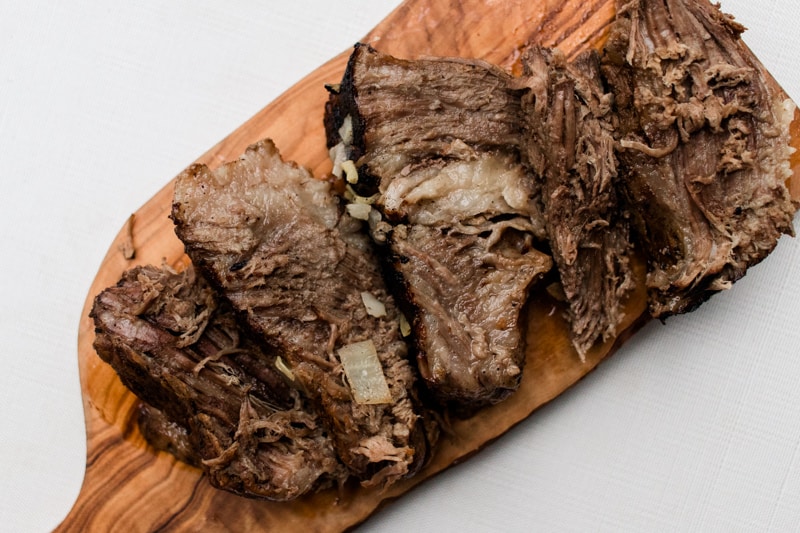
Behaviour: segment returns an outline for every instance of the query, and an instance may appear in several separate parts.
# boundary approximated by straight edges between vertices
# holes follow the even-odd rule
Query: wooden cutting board
[[[379,507],[432,475],[469,456],[581,379],[644,323],[645,295],[640,289],[627,302],[628,321],[617,339],[589,353],[586,364],[580,363],[568,342],[568,330],[557,304],[543,296],[531,305],[527,365],[521,389],[504,403],[453,425],[453,433],[444,437],[431,464],[419,476],[396,485],[384,494],[351,487],[340,493],[328,491],[286,505],[246,499],[211,488],[200,472],[148,447],[135,424],[136,399],[121,384],[112,369],[98,358],[92,347],[95,332],[88,314],[97,292],[116,283],[123,271],[139,264],[183,264],[187,262],[168,216],[173,191],[171,181],[133,215],[111,245],[85,301],[78,339],[78,357],[85,412],[88,448],[85,480],[76,503],[57,531],[152,531],[156,530],[221,531],[237,530],[258,531],[340,531],[360,523]],[[614,15],[614,0],[453,0],[443,1],[407,0],[363,39],[387,53],[408,58],[424,55],[476,57],[511,68],[522,46],[529,42],[558,47],[569,56],[602,44]],[[250,144],[267,136],[273,139],[285,158],[296,161],[321,176],[330,171],[322,121],[326,84],[340,81],[349,49],[317,69],[198,159],[213,167],[238,156]],[[800,198],[800,178],[791,183],[793,198]],[[792,137],[797,141],[800,121],[795,120]],[[795,173],[800,167],[800,154],[792,162]]]

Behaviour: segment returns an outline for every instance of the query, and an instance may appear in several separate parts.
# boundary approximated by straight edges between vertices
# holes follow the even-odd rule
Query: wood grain
[[[171,181],[136,213],[112,243],[87,296],[79,329],[78,353],[85,412],[88,448],[85,480],[75,506],[56,531],[219,531],[240,530],[321,531],[341,531],[360,523],[379,507],[441,470],[471,455],[580,380],[642,325],[645,296],[641,289],[627,303],[628,320],[617,340],[591,350],[584,365],[579,362],[568,341],[568,329],[557,309],[559,304],[544,297],[536,299],[530,309],[528,364],[520,390],[504,403],[454,425],[452,434],[443,439],[431,464],[419,476],[396,485],[385,493],[348,486],[342,493],[328,491],[286,505],[250,500],[212,489],[198,471],[148,447],[134,423],[136,399],[121,384],[112,369],[98,358],[92,347],[94,332],[88,314],[95,295],[118,280],[124,270],[139,264],[179,264],[187,262],[168,216],[173,191]],[[527,42],[560,47],[568,56],[602,44],[615,11],[613,0],[439,1],[407,0],[363,39],[383,51],[403,58],[428,55],[478,57],[510,68]],[[330,170],[322,123],[323,106],[327,96],[323,85],[340,80],[349,51],[343,52],[298,83],[198,159],[213,167],[236,157],[250,144],[265,137],[272,138],[286,159],[297,161],[320,176]],[[792,196],[800,199],[800,179],[793,179]],[[794,169],[800,168],[800,151],[792,162]],[[128,259],[131,245],[136,257]],[[644,276],[639,264],[638,277]]]

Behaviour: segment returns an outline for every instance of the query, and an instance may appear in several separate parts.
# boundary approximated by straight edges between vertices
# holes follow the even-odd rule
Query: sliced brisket
[[[339,456],[348,468],[366,484],[387,484],[416,472],[428,454],[428,436],[415,395],[415,374],[407,357],[407,347],[399,331],[400,315],[385,287],[369,238],[361,233],[360,223],[345,214],[329,183],[315,179],[304,169],[283,161],[271,141],[263,141],[248,148],[241,158],[212,172],[205,165],[194,165],[177,177],[172,215],[177,232],[192,260],[263,341],[280,353],[297,383],[325,416]],[[356,403],[338,354],[341,348],[361,341],[373,341],[390,393],[390,401],[378,404]],[[381,301],[386,312],[368,314],[364,299]]]
[[[307,405],[301,394],[288,386],[275,368],[276,358],[241,334],[228,307],[217,300],[210,287],[189,268],[181,274],[152,267],[137,267],[125,273],[117,285],[97,295],[92,312],[96,328],[95,348],[100,357],[112,366],[129,389],[147,404],[142,406],[139,417],[143,433],[155,447],[169,451],[182,460],[200,466],[214,486],[246,496],[285,501],[345,479],[348,473],[337,459],[332,442],[314,409]],[[247,367],[259,366],[258,373],[247,372]]]
[[[773,249],[781,233],[793,233],[792,221],[795,210],[784,182],[789,178],[789,126],[795,106],[772,88],[765,70],[739,37],[744,28],[706,0],[618,0],[618,14],[605,49],[604,73],[615,96],[618,122],[615,134],[619,144],[623,190],[641,244],[648,256],[648,283],[651,313],[658,318],[691,310],[715,292],[726,289]]]
[[[340,86],[333,88],[326,115],[326,129],[336,174],[341,168],[350,183],[353,202],[371,201],[376,209],[368,212],[373,238],[387,247],[385,252],[399,296],[410,311],[421,375],[440,398],[455,401],[462,407],[474,407],[501,400],[518,386],[524,359],[524,320],[520,317],[531,285],[551,268],[551,260],[533,247],[535,239],[544,237],[543,219],[535,214],[534,181],[522,165],[519,153],[521,125],[520,91],[511,87],[509,74],[484,62],[455,59],[401,60],[379,52],[366,45],[356,45]]]

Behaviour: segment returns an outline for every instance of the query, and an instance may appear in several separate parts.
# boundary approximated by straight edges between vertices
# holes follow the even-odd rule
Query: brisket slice
[[[528,286],[550,267],[549,258],[531,249],[530,236],[510,223],[502,224],[488,221],[484,224],[447,228],[419,225],[397,225],[389,237],[390,261],[395,273],[398,292],[415,307],[413,326],[420,355],[418,361],[420,372],[435,389],[439,397],[451,401],[459,413],[467,414],[475,407],[501,400],[518,387],[524,360],[524,310]]]
[[[383,190],[407,167],[427,163],[430,157],[464,159],[458,152],[466,145],[487,152],[495,149],[511,153],[520,145],[520,91],[509,87],[510,76],[499,68],[483,61],[458,58],[434,58],[408,61],[379,52],[367,44],[359,43],[354,47],[340,86],[330,86],[331,98],[326,106],[325,123],[328,147],[333,148],[341,141],[345,142],[348,159],[358,163],[361,178],[355,187],[367,196],[366,187]],[[351,122],[351,134],[340,135],[339,131],[349,115]]]
[[[618,174],[611,120],[612,95],[605,92],[600,77],[599,57],[595,51],[584,53],[569,63],[558,50],[532,47],[522,55],[523,75],[520,82],[531,90],[521,98],[528,131],[523,138],[524,150],[528,163],[539,177],[541,210],[544,214],[549,243],[567,302],[572,342],[581,359],[597,341],[613,338],[623,318],[621,302],[633,286],[630,264],[631,251],[627,214],[620,208],[616,191]]]
[[[521,125],[520,93],[511,87],[509,74],[484,62],[455,59],[400,60],[359,43],[352,54],[341,84],[332,88],[324,120],[335,173],[344,170],[354,202],[372,201],[374,208],[369,214],[372,237],[382,245],[395,293],[413,317],[412,325],[421,375],[439,398],[469,409],[501,400],[518,387],[525,355],[522,312],[530,286],[551,268],[551,259],[534,248],[534,241],[544,237],[544,224],[535,212],[534,182],[521,163],[519,148]],[[356,166],[356,177],[347,164]]]
[[[793,233],[792,221],[795,210],[784,182],[789,178],[789,127],[795,106],[774,90],[765,70],[739,38],[744,28],[706,0],[618,0],[618,13],[605,49],[604,73],[616,99],[617,129],[624,197],[633,216],[634,227],[648,258],[649,311],[658,318],[691,310],[715,292],[726,289],[745,274],[747,268],[763,259],[774,248],[781,233]]]
[[[210,287],[189,268],[182,273],[151,267],[137,267],[125,273],[117,285],[97,295],[91,314],[96,326],[95,349],[100,357],[114,368],[125,385],[146,404],[141,407],[139,418],[143,434],[156,447],[170,452],[183,461],[202,467],[213,486],[245,496],[277,500],[288,500],[347,478],[347,472],[337,459],[333,445],[315,410],[308,406],[299,392],[289,387],[274,368],[275,358],[240,333],[229,307],[217,300]]]
[[[361,233],[361,223],[344,214],[330,183],[315,179],[306,170],[282,160],[271,140],[265,140],[249,147],[240,159],[212,171],[203,165],[193,165],[177,177],[172,215],[177,233],[192,260],[258,336],[282,355],[297,383],[324,415],[341,461],[367,485],[388,484],[418,471],[428,454],[429,438],[435,438],[435,429],[420,418],[423,414],[416,397],[415,374],[407,357],[408,348],[399,331],[400,315],[385,287],[369,238]],[[356,403],[337,352],[343,347],[370,339],[375,346],[391,397],[388,403],[374,404]],[[372,296],[386,306],[383,316],[368,315],[363,298]]]

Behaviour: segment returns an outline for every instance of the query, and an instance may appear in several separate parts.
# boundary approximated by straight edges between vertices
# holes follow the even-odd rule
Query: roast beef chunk
[[[227,305],[217,301],[210,287],[189,268],[181,274],[152,267],[137,267],[125,273],[119,283],[97,295],[92,312],[96,328],[95,347],[99,356],[114,368],[125,385],[146,403],[139,417],[144,435],[157,448],[169,451],[187,462],[201,466],[213,486],[246,496],[278,500],[286,500],[345,479],[348,473],[337,459],[333,444],[314,409],[308,406],[300,393],[287,385],[275,369],[276,358],[241,334]],[[244,367],[256,363],[260,366],[259,378],[245,371]]]
[[[540,178],[538,198],[542,204],[548,238],[569,308],[572,342],[581,358],[599,339],[607,340],[615,336],[622,317],[621,302],[633,285],[629,258],[631,251],[626,213],[620,209],[616,191],[618,174],[611,120],[612,95],[605,93],[600,77],[599,55],[593,51],[582,54],[570,64],[559,51],[533,47],[523,55],[523,76],[520,81],[531,90],[521,99],[527,127],[523,140],[527,161]]]
[[[535,216],[534,181],[522,165],[519,150],[521,127],[520,90],[511,88],[510,75],[483,62],[458,59],[401,60],[379,52],[366,45],[356,45],[340,86],[334,87],[326,111],[326,131],[336,174],[341,170],[350,183],[353,202],[371,201],[376,209],[369,213],[372,237],[384,246],[398,295],[413,315],[412,325],[421,374],[439,398],[470,408],[500,401],[518,386],[524,359],[522,308],[531,285],[550,268],[551,260],[533,247],[535,239],[545,237],[542,217]]]
[[[632,214],[639,240],[648,255],[648,283],[651,313],[658,318],[691,310],[715,292],[728,288],[773,249],[781,233],[793,233],[792,220],[795,210],[784,182],[789,178],[789,126],[794,110],[793,104],[775,91],[765,70],[739,38],[744,28],[706,0],[618,0],[618,14],[606,46],[604,72],[616,98],[623,191]]]
[[[282,160],[274,145],[267,139],[248,148],[241,158],[212,172],[205,165],[193,165],[177,177],[172,215],[177,232],[193,262],[241,315],[251,330],[283,356],[295,380],[325,416],[340,459],[365,484],[388,484],[417,471],[428,454],[428,438],[415,395],[415,374],[408,359],[408,349],[399,331],[400,314],[387,291],[368,237],[361,233],[360,222],[345,215],[328,182],[314,179],[306,170]],[[344,347],[363,341],[372,341],[391,397],[378,403],[357,403],[338,353]],[[382,302],[385,311],[366,312],[365,300]]]

